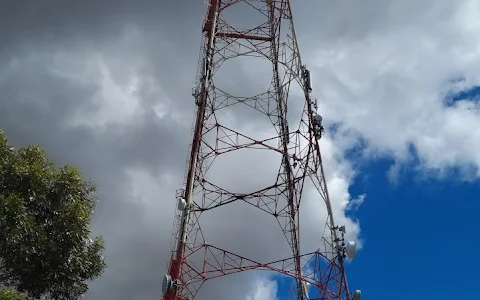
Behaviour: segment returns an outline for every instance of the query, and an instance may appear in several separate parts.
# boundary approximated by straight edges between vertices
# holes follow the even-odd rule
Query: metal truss
[[[196,85],[192,92],[197,106],[192,131],[192,142],[190,146],[190,155],[186,165],[185,188],[177,191],[178,207],[176,214],[173,234],[171,259],[167,272],[164,300],[194,299],[204,282],[219,277],[250,270],[268,270],[291,278],[296,282],[291,296],[295,299],[350,299],[343,263],[345,256],[343,237],[335,226],[323,169],[319,143],[323,128],[311,94],[310,73],[302,63],[296,37],[289,0],[209,0],[208,11],[203,24],[203,38],[197,74]],[[255,207],[276,218],[291,250],[291,257],[271,262],[258,262],[208,244],[201,229],[199,221],[205,212],[238,201]],[[277,174],[271,185],[248,193],[233,193],[208,180],[209,170],[219,156],[241,149],[272,152],[283,157]],[[272,67],[272,79],[268,90],[258,95],[247,97],[232,95],[216,86],[216,74],[226,61],[245,56],[257,57],[268,60]],[[327,235],[323,237],[323,245],[316,253],[300,254],[299,229],[299,210],[306,180],[310,180],[318,192],[318,199],[324,202],[328,217],[326,223]],[[223,109],[240,105],[247,106],[263,114],[270,122],[275,131],[275,135],[261,140],[253,138],[219,121],[217,115]],[[263,22],[244,29],[231,26],[226,15],[241,5],[250,9],[250,13],[263,18]],[[303,112],[297,124],[289,124],[287,117],[289,96],[294,88],[302,92],[304,96]],[[251,15],[243,15],[248,19]],[[239,10],[239,14],[246,12]]]

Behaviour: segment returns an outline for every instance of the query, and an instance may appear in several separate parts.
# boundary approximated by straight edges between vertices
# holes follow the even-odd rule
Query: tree
[[[100,276],[107,267],[103,258],[104,242],[101,236],[90,240],[90,223],[97,199],[95,185],[90,181],[86,181],[78,169],[70,166],[58,167],[48,158],[44,150],[37,146],[18,149],[9,146],[4,132],[0,128],[0,285],[11,287],[20,292],[24,293],[30,298],[37,299],[43,296],[53,299],[64,300],[77,299],[88,290],[88,282]]]
[[[3,289],[0,293],[0,300],[27,300],[27,297],[24,295],[18,292],[7,289]]]

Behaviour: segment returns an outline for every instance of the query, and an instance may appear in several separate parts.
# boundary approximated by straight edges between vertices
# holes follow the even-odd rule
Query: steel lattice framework
[[[203,39],[195,87],[193,91],[196,107],[192,141],[186,170],[185,189],[177,191],[178,206],[175,218],[171,259],[163,284],[165,300],[193,300],[204,282],[214,278],[244,271],[261,269],[274,271],[293,278],[295,282],[292,294],[294,299],[351,299],[344,270],[345,244],[343,240],[344,228],[335,226],[323,169],[319,141],[322,133],[321,118],[316,112],[316,105],[311,98],[310,72],[302,64],[295,32],[289,0],[210,0],[203,26]],[[286,259],[269,262],[258,262],[206,243],[199,222],[203,212],[238,201],[254,206],[276,218],[288,242],[292,255]],[[275,152],[283,157],[275,184],[253,192],[242,194],[229,192],[207,179],[207,172],[217,156],[240,149],[259,149]],[[251,97],[240,97],[229,94],[215,85],[215,75],[224,62],[241,56],[250,56],[262,58],[271,62],[273,77],[267,92]],[[304,184],[308,179],[312,182],[325,205],[328,216],[326,223],[327,234],[323,239],[322,247],[313,253],[301,254],[299,247],[299,211]],[[246,105],[262,113],[270,120],[277,135],[263,140],[257,140],[219,123],[216,113],[225,108],[236,105]],[[249,5],[258,15],[263,16],[263,22],[248,29],[235,28],[228,23],[224,13],[233,9],[241,3]],[[289,95],[295,84],[303,93],[305,98],[302,116],[298,124],[288,124],[287,117]]]

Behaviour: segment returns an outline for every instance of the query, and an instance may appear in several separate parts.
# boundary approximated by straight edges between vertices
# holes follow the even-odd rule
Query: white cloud
[[[268,215],[243,203],[239,202],[225,206],[203,214],[200,220],[205,237],[208,243],[242,256],[263,262],[267,262],[288,257],[291,253],[280,228],[274,217]],[[280,162],[280,157],[274,152],[240,150],[218,157],[209,171],[208,179],[224,188],[237,192],[251,192],[274,182]],[[146,213],[142,222],[158,226],[158,239],[163,245],[170,242],[170,222],[173,218],[173,211],[174,189],[181,187],[182,178],[171,178],[167,181],[160,179],[167,174],[154,175],[140,170],[128,170],[135,201]],[[337,225],[347,225],[347,238],[359,240],[360,228],[357,222],[348,218],[345,213],[352,198],[348,190],[355,174],[349,162],[345,160],[341,150],[327,134],[321,141],[322,152],[334,215]],[[246,274],[223,278],[219,285],[215,280],[209,281],[202,289],[199,299],[208,298],[217,293],[220,285],[232,293],[231,299],[244,299],[248,287],[254,286],[252,294],[246,299],[276,299],[276,282],[270,280],[267,272],[264,276],[260,275],[253,276]],[[330,236],[324,231],[326,219],[326,207],[314,187],[305,190],[301,220],[302,252],[307,253],[319,249],[322,236]],[[259,114],[244,116],[234,112],[238,106],[217,117],[221,124],[256,138],[272,136],[274,131],[264,128]],[[166,101],[161,101],[169,112],[182,114]],[[169,253],[159,253],[167,264]],[[190,121],[177,124],[186,128],[190,125]],[[121,110],[118,114],[118,120],[129,121],[121,115]],[[190,137],[186,135],[181,138],[188,144]],[[193,102],[185,102],[185,105],[193,106]],[[235,288],[243,292],[234,293]],[[130,85],[126,81],[125,90]]]
[[[120,170],[128,176],[123,188],[131,194],[130,202],[142,211],[142,219],[134,222],[138,227],[129,227],[117,232],[111,228],[97,228],[95,234],[104,234],[107,241],[106,259],[111,265],[104,276],[92,285],[92,295],[103,289],[102,284],[111,281],[120,284],[123,280],[122,273],[125,267],[118,263],[123,259],[132,259],[128,266],[135,263],[135,258],[128,258],[123,254],[119,254],[119,248],[126,248],[135,241],[128,240],[131,236],[147,234],[143,231],[146,227],[150,228],[148,235],[155,232],[155,239],[151,245],[157,247],[162,262],[165,266],[169,258],[169,247],[175,200],[175,189],[181,187],[182,177],[172,178],[171,174],[164,172],[153,174],[140,168]],[[94,114],[87,114],[81,111],[71,118],[67,118],[71,127],[84,126],[100,130],[111,124],[128,126],[140,113],[141,91],[132,91],[132,84],[137,89],[147,88],[141,82],[149,82],[149,78],[144,76],[134,80],[126,80],[122,85],[122,79],[115,78],[111,60],[99,54],[95,60],[87,60],[87,53],[71,52],[57,56],[57,63],[53,65],[56,76],[67,78],[75,84],[86,84],[85,78],[77,74],[84,74],[91,79],[97,78],[100,94],[93,95],[100,109]],[[284,237],[274,218],[242,203],[219,209],[216,215],[208,216],[202,224],[208,242],[247,257],[266,262],[288,257],[289,251]],[[258,156],[253,152],[243,150],[219,158],[212,169],[212,178],[223,184],[225,188],[249,191],[274,183],[280,160],[276,153],[260,152]],[[360,231],[358,225],[344,215],[351,197],[347,190],[355,173],[328,135],[321,140],[323,154],[336,222],[350,227],[349,233],[351,237],[357,239]],[[302,234],[305,247],[302,252],[309,252],[318,248],[325,223],[325,205],[313,188],[305,192],[306,217],[302,215]],[[276,299],[276,282],[269,279],[268,274],[254,276],[243,274],[226,281],[222,286],[229,286],[235,282],[244,282],[236,285],[240,290],[236,297],[244,299],[246,291],[254,289],[247,299]],[[229,118],[237,126],[257,138],[271,136],[275,133],[271,130],[266,132],[238,117]],[[212,282],[205,286],[207,296],[218,292],[218,286]],[[161,102],[167,111],[180,115],[185,112],[175,110],[166,100]],[[58,57],[62,57],[61,61],[82,61],[85,63],[73,67],[67,63],[64,68]],[[142,74],[133,68],[123,75],[127,78],[132,78],[133,74]],[[150,266],[137,264],[138,271],[147,273]],[[183,129],[188,129],[190,122],[182,122],[177,125]],[[162,89],[158,86],[146,86],[158,92]],[[185,140],[185,144],[189,142],[189,136],[178,137]],[[158,270],[158,279],[163,273],[163,267]],[[102,212],[98,211],[95,218],[102,218]],[[244,154],[253,154],[253,162]],[[178,166],[179,175],[185,166]],[[143,299],[141,293],[138,298]]]
[[[357,209],[362,205],[365,200],[366,196],[366,194],[362,194],[351,200],[347,206],[347,210],[352,211]]]
[[[342,149],[336,145],[336,144],[327,133],[321,140],[322,157],[325,169],[328,188],[335,222],[337,226],[345,225],[347,230],[346,240],[355,240],[358,244],[359,250],[362,246],[362,242],[360,236],[360,227],[357,220],[353,220],[346,216],[347,211],[353,204],[359,201],[349,193],[349,187],[352,184],[356,174],[350,162],[345,159]],[[324,202],[320,198],[316,190],[312,188],[305,191],[305,196],[303,205],[301,209],[302,247],[304,247],[303,252],[313,251],[319,248],[321,237],[330,234],[324,231],[327,216]]]
[[[266,278],[256,281],[255,283],[253,292],[244,299],[249,300],[273,300],[277,299],[277,284],[275,280],[270,280]]]
[[[448,107],[444,100],[445,93],[453,87],[452,79],[465,78],[460,84],[467,88],[480,84],[480,13],[478,0],[406,2],[393,0],[376,7],[371,6],[373,0],[361,4],[372,7],[372,13],[378,16],[377,25],[369,28],[368,34],[357,36],[340,35],[335,39],[317,40],[313,56],[315,61],[314,74],[315,88],[321,96],[326,122],[344,124],[341,128],[344,137],[366,140],[365,154],[372,159],[379,154],[393,156],[400,165],[411,162],[410,144],[414,146],[420,161],[420,171],[437,171],[433,174],[441,175],[451,167],[464,168],[466,178],[480,175],[472,166],[480,167],[480,132],[474,129],[480,127],[480,110],[478,103],[460,102]],[[354,9],[338,4],[331,9],[343,20]],[[318,35],[326,37],[337,29],[333,26],[320,28]],[[389,174],[393,180],[402,167],[394,165]],[[362,16],[362,11],[358,11],[357,19]],[[345,143],[343,147],[348,149],[350,143]],[[351,22],[359,21],[354,18]]]
[[[109,209],[97,210],[96,218],[102,220],[103,228],[97,227],[95,234],[104,234],[107,241],[106,257],[110,266],[104,276],[95,282],[88,297],[110,298],[102,295],[137,284],[144,288],[137,291],[139,299],[145,299],[143,292],[160,295],[159,282],[164,269],[158,265],[167,265],[174,203],[175,189],[181,187],[183,177],[172,178],[168,171],[160,170],[159,175],[140,168],[127,168],[123,166],[112,169],[113,175],[126,174],[126,180],[112,183],[108,186],[99,186],[100,191],[129,199],[129,203],[141,212],[134,215],[141,218],[134,220],[125,220],[125,215],[117,216],[117,205],[125,205],[117,199],[105,205]],[[96,93],[92,96],[99,109],[94,109],[92,114],[78,110],[71,116],[65,117],[73,128],[86,126],[94,130],[105,129],[105,125],[114,124],[124,129],[134,124],[141,104],[146,104],[144,98],[154,95],[159,103],[146,103],[156,110],[160,118],[167,113],[185,117],[193,107],[193,100],[179,97],[172,100],[161,92],[169,83],[155,81],[142,58],[132,58],[130,45],[141,44],[147,40],[141,33],[129,31],[125,34],[126,38],[116,42],[108,41],[109,46],[97,45],[93,55],[90,49],[81,48],[40,54],[52,61],[50,69],[54,76],[65,78],[74,86],[83,86],[95,82]],[[246,205],[230,205],[224,209],[219,209],[220,214],[207,218],[204,224],[208,241],[239,254],[263,261],[285,258],[289,251],[280,229],[274,218],[253,209]],[[335,220],[338,225],[347,224],[348,238],[359,239],[360,228],[357,222],[346,217],[345,213],[353,199],[348,190],[356,174],[350,163],[345,160],[343,152],[354,139],[332,140],[331,136],[327,135],[321,141],[323,158]],[[207,283],[205,299],[222,292],[232,299],[244,299],[248,287],[255,287],[247,299],[276,299],[276,283],[267,277],[243,275],[234,276],[220,285]],[[318,249],[325,223],[326,213],[325,205],[316,192],[311,188],[305,191],[302,213],[302,253]],[[265,182],[254,179],[268,170],[278,168],[278,160],[260,157],[255,161],[248,163],[239,159],[233,159],[216,171],[219,178],[248,191],[253,185]],[[241,117],[235,120],[246,129],[261,135],[261,130],[245,122],[245,118]],[[179,133],[189,129],[191,114],[178,123]],[[96,153],[86,156],[92,169],[98,168]],[[222,172],[240,170],[247,170],[234,177],[227,177]],[[27,68],[33,64],[23,58],[19,58]],[[144,282],[142,275],[148,278],[148,287],[136,281]],[[111,147],[105,158],[115,157]],[[178,137],[188,144],[190,136]],[[75,163],[77,159],[73,153],[69,159]],[[176,171],[180,174],[184,167],[180,164]],[[135,248],[148,248],[148,251],[140,251]],[[195,77],[193,68],[188,76]],[[114,145],[119,145],[121,141],[113,140]],[[150,135],[151,140],[157,139],[156,135]],[[136,151],[129,159],[135,160]],[[156,264],[149,264],[151,258]],[[150,147],[146,144],[137,147]],[[34,132],[38,128],[30,128]]]

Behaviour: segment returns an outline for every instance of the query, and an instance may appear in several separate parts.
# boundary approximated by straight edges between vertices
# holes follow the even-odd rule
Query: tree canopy
[[[27,297],[19,292],[7,289],[4,289],[0,291],[0,300],[27,300]]]
[[[38,146],[17,149],[10,147],[4,133],[0,128],[0,286],[6,286],[25,294],[30,298],[37,299],[43,296],[53,299],[65,300],[78,298],[88,290],[88,282],[100,276],[106,267],[103,257],[104,243],[102,237],[90,238],[90,223],[97,199],[96,188],[92,182],[85,180],[78,169],[71,166],[57,167],[47,156],[46,152]]]

